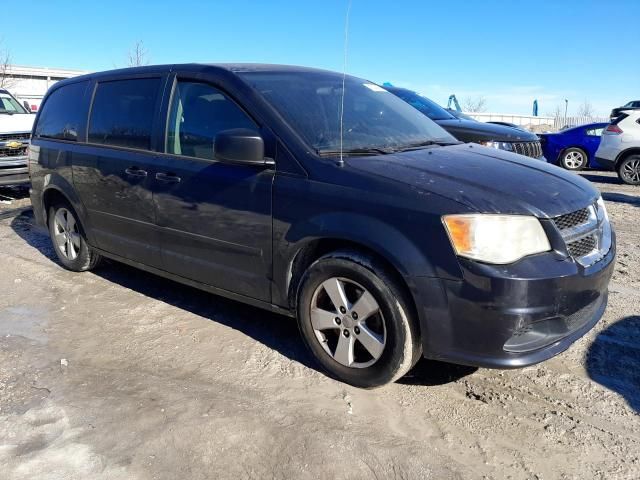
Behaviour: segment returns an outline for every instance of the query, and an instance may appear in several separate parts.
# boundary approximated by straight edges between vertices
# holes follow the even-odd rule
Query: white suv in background
[[[603,131],[600,145],[596,153],[596,161],[600,164],[613,170],[617,171],[619,177],[624,183],[632,185],[640,185],[640,110],[625,110]]]

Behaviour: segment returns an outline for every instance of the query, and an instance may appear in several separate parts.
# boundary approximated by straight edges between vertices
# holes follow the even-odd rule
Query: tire
[[[91,249],[87,243],[84,231],[74,210],[68,203],[57,203],[50,207],[49,211],[48,222],[49,232],[53,247],[60,262],[66,269],[77,272],[81,272],[90,270],[96,267],[101,260],[101,256]]]
[[[623,159],[620,163],[617,168],[617,172],[619,177],[623,183],[630,185],[640,185],[640,155],[632,155]]]
[[[419,333],[414,314],[404,293],[390,274],[373,259],[354,251],[340,251],[325,255],[313,263],[302,277],[297,296],[297,314],[300,331],[307,346],[323,369],[332,377],[340,381],[362,388],[374,388],[393,382],[406,374],[421,357],[422,351]]]
[[[587,167],[588,161],[588,157],[586,153],[582,149],[573,147],[562,152],[560,159],[560,165],[565,169],[572,171],[579,171]]]

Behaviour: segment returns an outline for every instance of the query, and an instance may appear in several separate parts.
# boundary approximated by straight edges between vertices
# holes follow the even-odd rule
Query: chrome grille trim
[[[596,203],[586,208],[553,218],[553,222],[559,230],[569,254],[575,261],[585,267],[592,265],[602,259],[609,251],[611,247],[611,226],[605,216],[605,212]]]
[[[532,142],[514,142],[510,145],[512,145],[513,152],[526,156],[534,158],[538,158],[542,156],[542,149],[540,141],[534,141]]]
[[[4,133],[0,134],[0,142],[2,142],[12,140],[30,140],[31,134],[30,132],[18,132],[16,133]]]

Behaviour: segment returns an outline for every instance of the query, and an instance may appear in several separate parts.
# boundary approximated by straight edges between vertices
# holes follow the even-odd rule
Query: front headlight
[[[550,244],[546,234],[538,219],[532,216],[480,214],[443,215],[443,222],[457,255],[479,261],[494,264],[506,264],[514,262],[526,256],[551,250]]]
[[[600,195],[597,201],[597,206],[598,208],[597,215],[600,220],[604,219],[608,221],[609,219],[605,204],[603,199]]]
[[[492,148],[505,150],[508,151],[513,151],[513,147],[512,143],[508,142],[486,141],[488,142],[482,142],[482,145]]]

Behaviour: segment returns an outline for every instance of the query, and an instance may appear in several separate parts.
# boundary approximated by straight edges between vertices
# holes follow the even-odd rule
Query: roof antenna
[[[344,109],[345,87],[347,64],[348,42],[349,17],[351,8],[352,0],[348,0],[345,23],[344,36],[344,47],[343,72],[341,98],[340,113],[340,155],[338,163],[339,167],[344,165],[343,154],[343,127]]]

